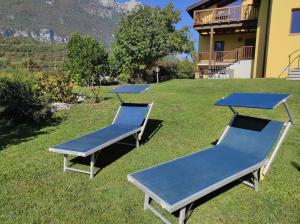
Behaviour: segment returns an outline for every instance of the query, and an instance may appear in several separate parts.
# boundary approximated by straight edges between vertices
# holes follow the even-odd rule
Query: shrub
[[[183,79],[188,79],[194,77],[195,67],[194,63],[187,59],[184,59],[184,60],[177,62],[177,71],[176,78]]]
[[[68,74],[61,71],[55,71],[57,72],[49,73],[37,73],[37,84],[38,88],[43,94],[48,96],[51,101],[62,102],[66,102],[66,103],[74,101],[75,97],[74,92],[73,94],[74,83],[72,79],[71,75]]]
[[[30,59],[25,61],[24,63],[23,61],[23,66],[29,70],[31,72],[36,72],[41,70],[40,65],[37,63],[31,58]]]
[[[5,61],[6,60],[1,60],[0,58],[0,69],[5,69],[6,68]]]
[[[177,61],[175,61],[169,60],[165,58],[159,61],[158,61],[156,65],[160,68],[159,77],[160,81],[166,80],[174,78],[176,78],[177,72],[177,65],[178,67]],[[152,71],[154,80],[156,80],[156,74],[155,69],[154,67]]]
[[[28,121],[32,122],[39,123],[48,119],[51,117],[51,113],[50,108],[47,101],[43,97],[43,96],[38,89],[34,88],[34,84],[30,81],[18,79],[6,78],[0,78],[0,105],[2,114],[1,116],[9,120],[16,121]]]

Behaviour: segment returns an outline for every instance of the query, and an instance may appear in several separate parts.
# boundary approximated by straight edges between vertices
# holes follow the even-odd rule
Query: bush
[[[6,68],[6,64],[5,61],[0,59],[0,69],[5,69]]]
[[[147,78],[148,79],[144,78],[147,82],[156,82],[156,75],[155,68],[157,65],[160,69],[159,75],[159,79],[160,81],[164,81],[172,79],[189,79],[194,77],[195,68],[195,64],[191,61],[187,59],[181,60],[175,58],[169,57],[172,59],[170,59],[166,57],[156,62],[158,63],[150,70],[147,70]]]
[[[0,78],[0,106],[2,114],[1,116],[9,120],[16,121],[28,121],[38,123],[45,121],[51,117],[51,113],[50,108],[47,101],[43,97],[43,96],[38,89],[34,88],[34,84],[30,81],[7,78]]]
[[[40,65],[35,62],[31,57],[30,59],[25,61],[24,63],[23,61],[23,66],[29,70],[31,72],[36,72],[41,70],[41,69]]]
[[[75,97],[74,92],[73,94],[74,83],[71,76],[68,74],[61,71],[57,71],[53,73],[37,73],[37,83],[38,89],[52,101],[59,102],[63,102],[68,103],[74,101]]]
[[[159,76],[159,80],[162,81],[168,80],[171,79],[176,78],[177,72],[177,65],[178,67],[177,61],[175,61],[169,60],[165,58],[157,62],[156,67],[157,65],[160,69]],[[154,83],[156,80],[156,75],[155,68],[152,69],[152,75]]]
[[[195,67],[194,63],[187,59],[184,59],[184,60],[177,62],[177,71],[176,78],[181,79],[188,79],[194,77]]]

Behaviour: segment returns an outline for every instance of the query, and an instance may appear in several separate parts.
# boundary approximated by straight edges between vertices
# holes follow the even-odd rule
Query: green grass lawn
[[[242,184],[229,188],[220,194],[197,206],[187,223],[300,223],[300,83],[295,81],[273,80],[175,80],[152,86],[152,91],[155,101],[148,129],[160,128],[138,150],[118,145],[109,147],[100,154],[97,165],[101,169],[94,179],[90,180],[88,175],[62,171],[63,159],[62,155],[49,152],[48,147],[66,141],[110,124],[118,107],[118,100],[114,95],[98,104],[94,104],[90,101],[73,106],[71,110],[55,114],[56,121],[45,127],[14,126],[2,124],[0,128],[1,133],[0,156],[0,223],[130,223],[134,224],[147,223],[162,223],[149,211],[143,211],[143,193],[127,181],[127,175],[138,170],[185,155],[210,146],[221,134],[231,116],[231,112],[226,108],[212,106],[215,101],[234,91],[289,93],[293,95],[289,100],[291,109],[295,118],[295,123],[271,167],[271,172],[260,184],[260,189],[258,193]],[[274,111],[240,110],[248,114],[279,119],[287,119],[285,111],[280,107]],[[169,219],[176,223],[176,216],[163,212]],[[111,87],[102,87],[103,96],[110,97],[106,93]],[[89,168],[85,164],[89,160],[80,160],[80,167]],[[141,95],[138,100],[148,99]],[[129,96],[130,100],[136,97]]]

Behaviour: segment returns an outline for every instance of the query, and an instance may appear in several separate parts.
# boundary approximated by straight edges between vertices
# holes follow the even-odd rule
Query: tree
[[[193,44],[189,37],[188,27],[177,30],[174,25],[180,21],[180,11],[174,9],[173,5],[170,3],[164,8],[152,8],[148,6],[140,7],[139,9],[124,15],[121,20],[112,48],[110,59],[111,71],[115,72],[118,75],[125,72],[130,73],[134,76],[133,78],[138,80],[142,78],[141,75],[145,73],[146,69],[152,68],[156,61],[170,54],[185,53],[189,53],[193,48]]]
[[[65,67],[68,71],[74,78],[78,84],[87,86],[91,87],[93,93],[95,97],[96,102],[100,102],[99,94],[99,90],[101,85],[101,81],[107,72],[108,70],[108,55],[103,44],[98,42],[94,37],[88,35],[82,36],[78,33],[73,33],[72,36],[67,45],[67,58],[65,63]]]

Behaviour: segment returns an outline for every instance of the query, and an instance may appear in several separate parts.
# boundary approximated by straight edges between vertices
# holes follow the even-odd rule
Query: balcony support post
[[[213,51],[213,34],[214,30],[213,25],[210,30],[210,43],[209,58],[209,68],[211,71],[212,67]]]

